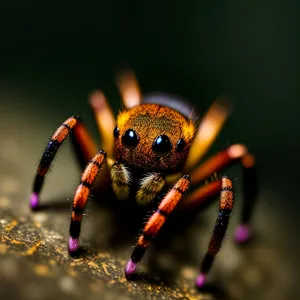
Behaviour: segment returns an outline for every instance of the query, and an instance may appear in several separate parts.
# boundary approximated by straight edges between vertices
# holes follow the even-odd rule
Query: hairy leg
[[[44,181],[45,177],[56,154],[58,150],[61,145],[78,122],[79,118],[76,116],[72,116],[65,121],[55,132],[46,147],[44,151],[41,159],[37,169],[37,173],[34,180],[33,188],[33,192],[30,199],[30,205],[32,209],[37,209],[39,202],[39,195],[43,186]]]
[[[218,179],[200,187],[184,197],[184,199],[180,202],[178,206],[180,210],[185,211],[196,209],[210,203],[212,201],[213,197],[219,194],[221,190],[222,183],[222,179]]]
[[[93,140],[88,131],[82,122],[79,121],[72,131],[71,138],[74,149],[79,163],[82,169],[83,169],[97,152],[97,147]]]
[[[243,171],[243,201],[241,219],[241,224],[236,228],[235,237],[236,242],[241,243],[247,242],[250,237],[250,228],[249,223],[251,219],[253,212],[257,195],[258,188],[257,183],[257,176],[254,156],[250,154],[245,146],[241,144],[236,144],[229,147],[223,151],[213,156],[203,163],[198,166],[191,174],[191,181],[193,185],[195,185],[203,181],[216,172],[217,172],[234,163],[241,163]],[[193,201],[198,202],[196,195],[192,195],[187,202],[190,206]]]
[[[166,195],[161,202],[158,208],[149,219],[147,223],[144,228],[143,234],[139,237],[138,242],[135,247],[132,253],[131,258],[128,262],[125,269],[125,274],[128,279],[130,279],[130,276],[134,274],[137,264],[142,258],[151,241],[159,232],[165,222],[167,218],[177,205],[180,200],[182,199],[183,195],[187,190],[190,184],[190,179],[188,175],[185,175],[177,181],[173,187]]]
[[[136,200],[139,205],[146,205],[150,203],[162,189],[163,188],[165,184],[165,180],[163,176],[159,173],[154,172],[148,174],[140,180],[139,184],[139,188],[136,195]]]
[[[196,280],[196,284],[198,288],[202,288],[206,281],[206,276],[211,268],[215,258],[221,247],[228,225],[231,212],[234,204],[232,188],[232,183],[230,179],[226,177],[222,177],[221,184],[221,194],[219,204],[219,210],[212,237],[209,244],[207,252],[204,258],[200,269],[200,273]]]
[[[106,157],[106,153],[103,151],[99,151],[93,158],[90,162],[86,167],[81,177],[81,181],[76,191],[73,202],[71,219],[70,228],[69,253],[72,255],[76,254],[79,247],[79,238],[81,226],[81,222],[83,217],[83,212],[88,200],[92,186],[101,168],[105,161]]]
[[[132,178],[132,176],[129,170],[124,164],[117,162],[115,162],[112,167],[110,173],[111,174],[112,188],[117,198],[120,200],[126,199],[129,195],[130,191],[130,185]]]

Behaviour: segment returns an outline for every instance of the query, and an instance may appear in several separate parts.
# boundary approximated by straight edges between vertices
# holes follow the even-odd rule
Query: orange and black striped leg
[[[76,191],[73,202],[71,219],[70,228],[69,251],[70,255],[75,255],[79,248],[79,238],[81,226],[81,222],[83,217],[83,212],[90,194],[90,190],[102,166],[106,159],[106,153],[103,151],[99,151],[93,158],[86,167],[81,177],[81,181]]]
[[[242,163],[244,167],[243,170],[243,189],[244,199],[243,203],[240,223],[236,229],[234,235],[236,243],[243,244],[247,242],[251,237],[251,229],[249,224],[250,222],[255,205],[258,189],[257,174],[256,169],[254,165],[254,159],[250,154],[242,159]]]
[[[37,209],[39,202],[39,194],[42,188],[44,181],[45,176],[48,171],[51,164],[60,146],[66,138],[72,129],[74,128],[78,121],[79,117],[75,116],[72,116],[65,121],[56,131],[49,142],[43,154],[37,170],[37,173],[34,182],[33,188],[33,192],[30,199],[30,205],[32,209]]]
[[[222,180],[218,179],[213,181],[198,188],[191,193],[186,196],[179,204],[178,208],[182,211],[188,211],[199,208],[199,207],[202,208],[210,203],[210,202],[215,199],[213,197],[219,194],[221,190]]]
[[[226,177],[222,177],[221,188],[221,194],[219,204],[219,211],[212,237],[209,244],[208,250],[205,256],[201,266],[201,270],[199,275],[196,281],[196,286],[201,289],[205,284],[206,280],[206,276],[211,268],[214,261],[216,255],[219,251],[221,247],[223,239],[227,229],[231,212],[234,204],[232,188],[232,183],[230,179]]]
[[[150,218],[144,228],[143,234],[139,238],[138,242],[135,247],[132,253],[131,258],[128,262],[125,268],[125,274],[128,280],[134,274],[138,263],[142,258],[151,241],[158,233],[165,222],[167,218],[177,205],[180,200],[182,199],[183,195],[187,190],[190,184],[190,179],[188,175],[185,175],[176,182],[174,186],[166,195],[161,202],[158,208]]]
[[[82,171],[85,167],[97,152],[97,147],[85,126],[84,125],[81,121],[78,121],[77,124],[72,131],[71,140],[79,163],[82,169]]]
[[[194,170],[191,174],[191,180],[194,185],[199,183],[208,178],[215,172],[217,172],[230,165],[237,162],[241,162],[243,169],[243,197],[241,225],[238,226],[235,233],[235,239],[237,243],[246,243],[250,237],[250,228],[249,223],[252,216],[257,196],[258,187],[257,186],[257,177],[255,165],[255,160],[252,154],[250,154],[245,146],[241,144],[236,144],[229,147],[223,151],[210,158]]]

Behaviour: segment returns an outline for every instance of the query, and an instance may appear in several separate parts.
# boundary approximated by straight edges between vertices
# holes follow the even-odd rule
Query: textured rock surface
[[[138,281],[128,282],[124,276],[123,269],[126,261],[105,252],[95,252],[91,250],[84,252],[80,258],[71,259],[68,255],[64,238],[56,232],[42,227],[40,223],[27,218],[15,218],[11,217],[0,219],[0,230],[1,242],[0,246],[1,288],[0,294],[11,299],[49,299],[66,298],[79,299],[83,297],[90,299],[99,299],[99,294],[106,299],[212,299],[208,294],[200,294],[190,286],[189,280],[184,280],[172,287],[166,285],[160,280],[156,278],[140,275]]]

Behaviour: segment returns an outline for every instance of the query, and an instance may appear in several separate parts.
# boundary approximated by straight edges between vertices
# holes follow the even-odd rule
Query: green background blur
[[[300,42],[299,1],[280,1],[262,0],[256,1],[99,1],[95,4],[84,2],[80,4],[58,4],[6,1],[0,2],[0,116],[8,121],[1,126],[3,131],[18,130],[22,133],[24,122],[46,122],[49,133],[42,142],[36,142],[38,157],[44,144],[56,125],[75,112],[80,113],[95,133],[95,129],[87,102],[87,93],[96,88],[102,88],[116,112],[119,108],[120,100],[114,81],[115,72],[124,65],[130,65],[135,71],[143,92],[162,90],[178,94],[192,101],[203,113],[217,96],[225,94],[233,97],[236,108],[213,148],[215,152],[235,142],[244,142],[257,157],[261,186],[270,197],[261,201],[278,214],[275,219],[284,223],[287,235],[284,242],[296,253],[298,228],[297,216],[300,208],[298,187],[300,142],[299,137],[300,122],[298,118],[300,110],[299,88]],[[27,139],[22,141],[22,148],[33,142]],[[35,140],[35,129],[30,137]]]

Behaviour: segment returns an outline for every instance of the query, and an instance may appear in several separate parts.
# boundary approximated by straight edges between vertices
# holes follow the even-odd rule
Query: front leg
[[[74,127],[78,124],[79,116],[72,116],[59,126],[59,127],[55,132],[48,143],[44,151],[41,159],[38,166],[36,175],[34,181],[33,188],[33,192],[30,199],[30,205],[32,209],[37,209],[39,204],[39,195],[43,186],[46,175],[50,167],[53,160],[56,155],[59,148],[65,140]]]
[[[130,193],[130,186],[132,179],[132,175],[128,167],[126,167],[123,163],[115,162],[111,168],[111,172],[112,188],[116,196],[119,200],[122,200],[127,199]]]
[[[79,248],[79,238],[81,226],[81,222],[83,217],[83,212],[88,200],[90,193],[91,188],[101,168],[105,162],[106,158],[106,153],[101,150],[96,154],[86,167],[82,175],[80,183],[76,191],[73,202],[71,219],[70,228],[69,251],[70,255],[75,255]]]
[[[155,173],[150,173],[140,180],[139,185],[139,189],[137,192],[136,196],[136,200],[139,205],[146,205],[150,203],[156,196],[161,191],[165,184],[165,180],[163,175],[159,173],[153,172]]]
[[[188,175],[185,175],[177,181],[173,187],[166,195],[161,202],[157,210],[153,214],[148,221],[144,228],[143,234],[140,237],[132,253],[131,258],[128,262],[125,271],[126,278],[130,280],[130,276],[134,274],[137,264],[142,258],[151,241],[158,233],[162,227],[170,213],[174,210],[180,200],[182,199],[183,195],[187,190],[190,184],[190,179]]]

